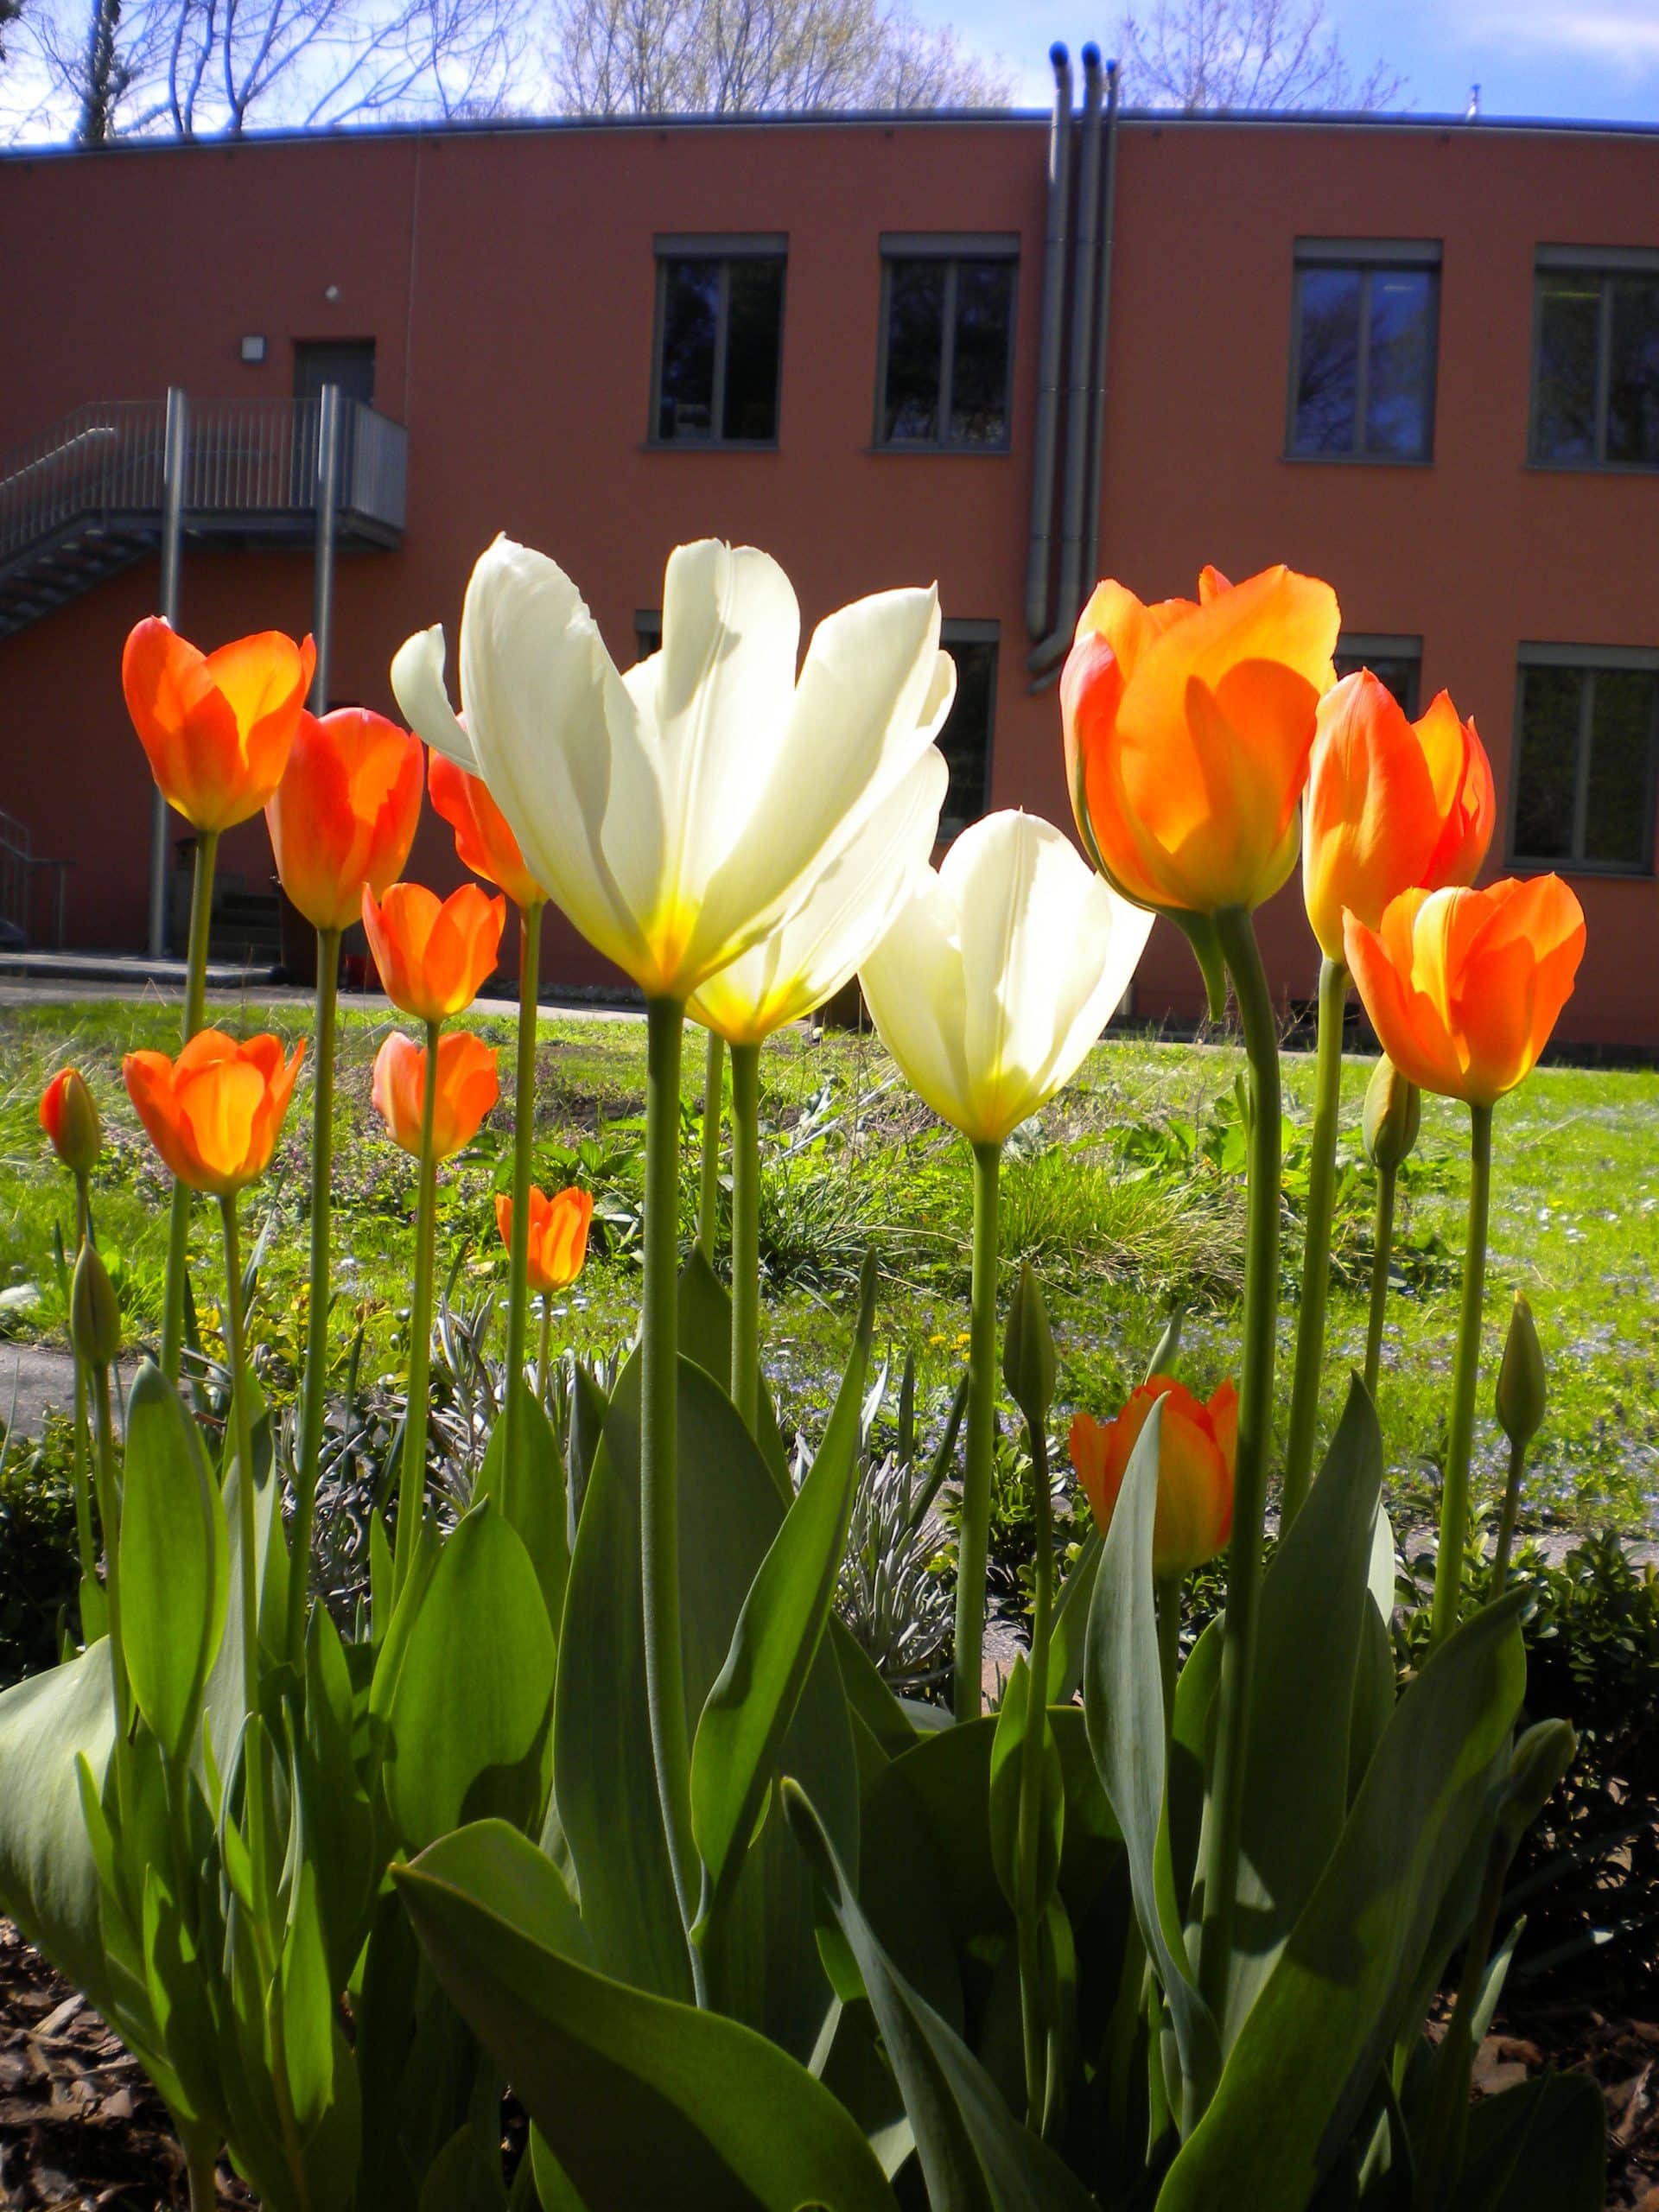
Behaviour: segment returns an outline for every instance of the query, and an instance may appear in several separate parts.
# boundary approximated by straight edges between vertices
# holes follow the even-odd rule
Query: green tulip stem
[[[1043,1426],[1027,1421],[1036,1517],[1033,1618],[1027,1723],[1021,1744],[1016,1867],[1018,1890],[1023,1901],[1032,1898],[1037,1884],[1045,1758],[1048,1740],[1047,1694],[1053,1592],[1052,1497],[1046,1434]],[[1040,2135],[1047,2103],[1047,2042],[1042,1993],[1039,1919],[1027,1903],[1018,1916],[1018,1942],[1028,2126]]]
[[[734,1403],[752,1433],[758,1415],[760,1259],[759,1243],[760,1119],[759,1092],[760,1045],[746,1044],[731,1047],[733,1192],[732,1219],[732,1349],[731,1393]]]
[[[1461,1306],[1453,1368],[1432,1617],[1431,1648],[1442,1643],[1456,1626],[1461,1593],[1464,1556],[1468,1525],[1468,1493],[1480,1348],[1491,1184],[1492,1107],[1471,1103],[1471,1176]]]
[[[219,833],[203,830],[196,837],[181,1043],[189,1042],[203,1026],[213,890]],[[177,1382],[181,1357],[191,1196],[190,1187],[175,1180],[170,1211],[161,1365],[168,1382]]]
[[[99,1511],[103,1533],[105,1570],[105,1598],[110,1648],[112,1690],[118,1741],[124,1742],[128,1732],[130,1703],[122,1626],[119,1586],[119,1497],[114,1458],[113,1416],[109,1366],[100,1363],[93,1367],[92,1390],[97,1435],[96,1474]]]
[[[92,1586],[96,1580],[96,1540],[92,1518],[89,1399],[86,1365],[71,1328],[73,1353],[73,1415],[74,1426],[73,1479],[78,1552],[83,1586]],[[89,1238],[92,1231],[88,1176],[78,1171],[75,1177],[77,1197],[77,1249]],[[82,1633],[86,1641],[86,1624],[82,1621]]]
[[[314,1070],[309,1275],[301,1442],[294,1472],[294,1503],[284,1647],[295,1668],[302,1671],[306,1603],[320,1458],[326,1417],[328,1364],[327,1313],[330,1295],[331,1204],[340,930],[318,929],[315,1069]]]
[[[1387,1166],[1376,1170],[1376,1192],[1364,1374],[1366,1389],[1375,1406],[1379,1388],[1381,1350],[1391,1259],[1397,1168]]]
[[[548,1403],[548,1388],[552,1312],[550,1294],[543,1294],[540,1303],[538,1356],[537,1371],[538,1398],[545,1409]]]
[[[1499,1832],[1493,1835],[1489,1849],[1480,1895],[1466,1942],[1452,2013],[1437,2051],[1429,2082],[1417,2185],[1411,2198],[1414,2212],[1446,2212],[1455,2201],[1456,2182],[1463,2164],[1474,2056],[1472,2019],[1482,1996],[1496,1934],[1512,1850]]]
[[[432,1020],[426,1027],[416,1252],[409,1339],[409,1382],[400,1474],[393,1576],[394,1599],[402,1590],[413,1567],[424,1505],[428,1433],[436,1189],[435,1132],[438,1050],[442,1024]]]
[[[712,1268],[717,1252],[723,1079],[724,1039],[712,1029],[707,1033],[702,1122],[698,1243],[705,1259]]]
[[[1250,917],[1243,908],[1224,911],[1216,920],[1236,995],[1251,1074],[1246,1268],[1234,1509],[1217,1698],[1219,1716],[1206,1858],[1198,1974],[1200,1993],[1217,2022],[1223,2018],[1230,1975],[1262,1573],[1266,1492],[1272,1441],[1281,1197],[1281,1082],[1274,1011]]]
[[[502,1412],[509,1465],[514,1448],[515,1402],[524,1376],[528,1324],[530,1209],[534,1143],[534,1104],[538,1015],[539,962],[543,907],[539,900],[520,910],[520,967],[514,1103],[514,1137],[509,1296],[505,1359],[505,1396]]]
[[[181,2132],[181,2142],[186,2157],[188,2212],[215,2212],[219,2200],[217,2182],[218,2144],[213,2137],[194,2130]]]
[[[247,1726],[243,1735],[244,1804],[257,1900],[265,1899],[266,1830],[264,1812],[264,1764],[255,1724],[260,1712],[258,1586],[252,1435],[241,1287],[242,1278],[236,1198],[232,1192],[219,1198],[226,1279],[224,1309],[226,1347],[232,1377],[231,1422],[238,1475],[238,1522],[244,1707]]]
[[[999,1242],[998,1205],[1001,1144],[988,1142],[974,1144],[975,1166],[971,1314],[964,1476],[959,1528],[955,1633],[954,1712],[958,1723],[978,1718],[982,1707],[982,1658],[997,1382],[996,1293]]]
[[[680,1088],[684,1008],[677,999],[647,1001],[648,1041],[644,1273],[641,1314],[641,1570],[647,1704],[652,1752],[668,1851],[693,1972],[702,1998],[701,1951],[688,1939],[699,1903],[699,1866],[691,1830],[690,1753],[682,1649],[677,1444],[677,1304]]]
[[[1336,1155],[1338,1133],[1344,1019],[1349,978],[1344,963],[1327,957],[1322,961],[1318,993],[1318,1037],[1308,1192],[1295,1359],[1281,1490],[1281,1530],[1288,1529],[1305,1500],[1312,1480],[1324,1358]]]
[[[1527,1459],[1527,1443],[1512,1439],[1509,1471],[1502,1506],[1494,1559],[1491,1597],[1502,1596],[1506,1585],[1516,1529],[1522,1484]]]
[[[1155,1584],[1157,1635],[1163,1706],[1166,1770],[1169,1748],[1173,1736],[1175,1697],[1179,1669],[1179,1642],[1182,1607],[1182,1576],[1177,1574],[1157,1578]]]

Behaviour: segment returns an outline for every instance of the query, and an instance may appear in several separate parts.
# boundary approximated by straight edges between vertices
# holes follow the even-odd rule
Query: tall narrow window
[[[1298,245],[1295,276],[1288,452],[1297,459],[1426,461],[1432,458],[1440,249],[1438,244],[1303,240]]]
[[[1659,253],[1581,254],[1578,249],[1542,248],[1539,251],[1536,281],[1535,338],[1530,457],[1536,463],[1579,467],[1659,467]]]
[[[658,293],[652,435],[657,442],[766,446],[777,442],[785,243],[780,236],[740,238],[659,238],[657,242]]]
[[[1659,652],[1542,646],[1523,649],[1520,676],[1511,853],[1517,864],[1557,865],[1589,871],[1643,874],[1652,869],[1656,750],[1659,746]]]
[[[890,234],[884,236],[876,443],[885,446],[950,450],[1007,450],[1008,444],[1017,238],[999,235],[976,238]]]
[[[948,620],[942,626],[941,644],[955,662],[958,686],[951,710],[938,741],[949,767],[950,780],[939,824],[940,839],[950,840],[987,811],[989,801],[991,756],[996,685],[999,628],[995,621]]]
[[[1421,642],[1420,636],[1344,633],[1339,637],[1333,659],[1338,678],[1344,677],[1362,668],[1367,668],[1383,683],[1408,717],[1414,720],[1420,712]]]

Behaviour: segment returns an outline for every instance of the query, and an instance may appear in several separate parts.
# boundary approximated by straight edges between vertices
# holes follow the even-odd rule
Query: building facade
[[[1125,114],[1094,148],[1074,129],[1057,349],[1046,347],[1052,119],[1031,114],[497,128],[132,147],[0,159],[10,313],[0,327],[0,797],[41,854],[69,859],[64,917],[72,945],[133,948],[144,941],[150,785],[119,697],[120,641],[157,597],[143,537],[74,539],[29,505],[41,472],[124,436],[154,474],[162,396],[180,386],[216,479],[186,515],[178,626],[204,645],[255,627],[308,628],[314,598],[306,399],[332,384],[345,395],[346,477],[370,479],[404,425],[407,477],[348,500],[335,567],[329,696],[391,711],[388,661],[410,629],[442,620],[453,645],[470,564],[498,530],[553,553],[579,582],[620,662],[651,646],[668,550],[708,533],[766,546],[795,582],[806,625],[862,591],[937,578],[960,676],[948,826],[1013,804],[1069,822],[1055,688],[1033,685],[1033,630],[1067,626],[1066,550],[1149,598],[1190,593],[1205,561],[1237,577],[1278,560],[1331,579],[1343,604],[1343,664],[1370,662],[1413,704],[1446,686],[1492,753],[1501,810],[1489,873],[1556,867],[1587,909],[1590,950],[1560,1033],[1580,1043],[1659,1046],[1655,754],[1659,741],[1659,135],[1613,129]],[[1281,997],[1311,998],[1318,958],[1293,884],[1263,915],[1264,950]],[[1137,984],[1137,1013],[1192,1019],[1201,992],[1182,940],[1160,923]],[[605,966],[553,917],[543,974],[571,986],[604,983]],[[1031,558],[1047,386],[1072,384],[1055,408],[1049,538]],[[222,867],[263,894],[270,864],[259,823],[227,838]],[[456,874],[447,833],[429,817],[410,868],[438,883]],[[265,420],[289,423],[287,458],[252,455]],[[1081,494],[1067,483],[1068,419],[1083,425]]]

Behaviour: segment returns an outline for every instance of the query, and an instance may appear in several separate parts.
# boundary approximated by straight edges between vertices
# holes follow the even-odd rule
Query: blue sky
[[[1425,113],[1463,112],[1473,82],[1480,82],[1483,114],[1659,122],[1659,0],[1326,0],[1326,15],[1360,75],[1379,57],[1408,80],[1403,102]],[[950,22],[968,44],[1003,57],[1016,73],[1016,100],[1022,105],[1046,105],[1052,93],[1046,47],[1058,35],[1076,51],[1091,36],[1109,54],[1112,31],[1123,11],[1116,5],[1092,14],[1069,0],[918,0],[918,12],[932,22]]]

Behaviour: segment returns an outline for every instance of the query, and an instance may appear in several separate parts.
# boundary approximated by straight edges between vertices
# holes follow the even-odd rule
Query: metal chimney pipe
[[[1055,461],[1065,312],[1065,264],[1069,237],[1071,122],[1071,74],[1067,48],[1058,41],[1049,51],[1055,78],[1054,104],[1049,144],[1047,210],[1041,311],[1038,403],[1035,425],[1027,607],[1027,628],[1033,639],[1041,639],[1048,628]]]
[[[1104,124],[1104,151],[1096,304],[1097,312],[1089,445],[1086,459],[1086,500],[1083,589],[1090,590],[1098,575],[1103,484],[1104,421],[1107,394],[1116,170],[1116,130],[1120,91],[1120,65],[1115,59],[1107,64],[1107,100]]]

